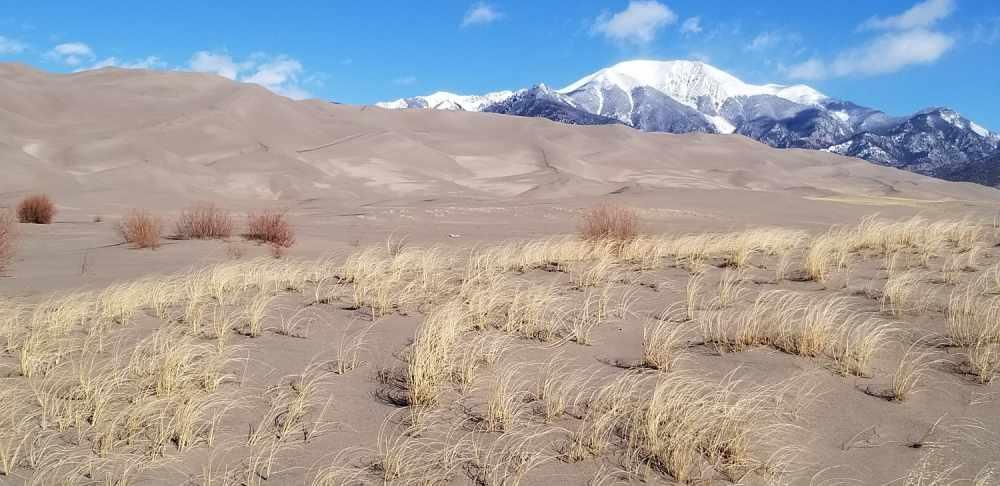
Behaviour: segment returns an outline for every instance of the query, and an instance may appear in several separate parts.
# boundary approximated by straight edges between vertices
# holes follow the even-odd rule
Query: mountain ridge
[[[542,85],[527,89],[490,93],[480,98],[493,101],[475,105],[464,101],[468,96],[454,95],[445,102],[437,101],[440,93],[376,104],[384,108],[421,108],[456,109],[545,118],[570,124],[607,124],[609,120],[644,131],[676,133],[738,133],[777,148],[802,148],[820,150],[861,158],[871,162],[933,176],[954,178],[956,174],[967,174],[970,179],[959,179],[991,185],[988,179],[979,180],[973,175],[984,171],[964,171],[961,166],[983,159],[1000,148],[1000,136],[947,107],[929,107],[907,116],[891,116],[877,109],[834,98],[806,85],[749,84],[726,72],[703,62],[682,60],[666,61],[635,60],[622,62],[587,75],[561,89],[552,90]]]

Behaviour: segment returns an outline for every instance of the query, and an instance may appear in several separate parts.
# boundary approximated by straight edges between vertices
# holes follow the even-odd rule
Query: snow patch
[[[479,95],[462,95],[441,91],[424,96],[419,96],[386,102],[381,102],[374,104],[382,108],[393,109],[416,108],[426,108],[459,111],[481,111],[488,106],[506,100],[516,93],[507,90]]]
[[[717,131],[721,134],[731,134],[736,131],[736,127],[723,117],[719,116],[706,116],[706,117],[715,127]]]
[[[969,126],[970,129],[977,134],[983,137],[990,138],[992,134],[990,131],[979,125],[974,122],[970,121]]]
[[[765,94],[777,96],[801,104],[816,105],[827,99],[825,95],[806,85],[783,86],[778,84],[756,85],[748,84],[732,75],[705,63],[685,60],[663,61],[636,60],[623,62],[584,77],[557,92],[564,94],[572,93],[589,85],[597,87],[617,87],[626,92],[640,86],[653,88],[690,107],[696,107],[700,98],[707,97],[718,109],[726,99],[736,96],[748,96]]]

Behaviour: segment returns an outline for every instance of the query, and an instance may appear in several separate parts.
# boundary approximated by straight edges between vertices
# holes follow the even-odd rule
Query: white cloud
[[[878,17],[873,17],[864,22],[860,28],[865,29],[906,30],[912,29],[926,28],[931,26],[938,21],[948,17],[955,9],[955,0],[926,0],[915,5],[899,15],[882,18]]]
[[[816,79],[854,75],[871,76],[892,73],[913,65],[929,64],[936,61],[955,45],[955,39],[943,33],[920,29],[910,31],[887,33],[876,38],[867,44],[841,52],[830,61],[826,62],[815,58],[789,68],[787,73],[790,77],[804,79]]]
[[[788,45],[802,41],[802,37],[795,33],[790,33],[775,31],[762,32],[755,37],[743,49],[750,51],[760,51],[774,47],[784,45]]]
[[[467,27],[475,25],[488,24],[503,18],[503,14],[492,6],[484,2],[479,2],[471,7],[465,15],[461,24],[462,27]]]
[[[827,69],[825,63],[819,59],[814,58],[787,68],[787,75],[792,78],[796,79],[811,80],[824,79],[827,75]]]
[[[860,45],[837,53],[829,60],[814,58],[785,69],[786,74],[791,78],[806,79],[817,79],[847,76],[872,76],[893,73],[914,65],[926,65],[936,62],[956,44],[955,36],[929,28],[934,24],[951,14],[955,9],[954,0],[924,0],[899,15],[882,18],[874,17],[861,24],[860,29],[870,29],[889,30]]]
[[[45,58],[50,60],[74,67],[89,62],[93,62],[96,58],[94,52],[87,44],[80,42],[72,42],[57,45],[45,54]]]
[[[217,53],[206,51],[198,51],[192,57],[189,62],[189,67],[190,71],[212,73],[230,79],[235,79],[242,68],[234,62],[231,56],[225,53]]]
[[[415,84],[417,81],[417,77],[410,75],[404,76],[394,79],[393,82],[394,84],[402,86],[409,86]]]
[[[700,24],[701,19],[697,16],[686,19],[682,24],[680,30],[683,33],[699,33],[703,30]]]
[[[111,57],[101,60],[86,68],[79,70],[89,70],[98,69],[106,67],[116,67],[126,69],[161,69],[167,66],[166,62],[155,56],[148,56],[148,57],[131,61],[123,61],[116,57]]]
[[[190,71],[213,73],[226,78],[260,85],[275,93],[294,99],[303,99],[311,97],[309,91],[302,87],[302,82],[311,82],[319,78],[312,76],[304,76],[305,72],[303,65],[297,60],[285,55],[272,56],[265,53],[254,53],[244,60],[238,62],[225,52],[197,51],[187,64]]]
[[[303,71],[303,67],[300,62],[287,56],[281,55],[256,65],[252,74],[242,77],[241,81],[258,84],[274,92],[293,99],[303,99],[310,96],[308,92],[299,85],[299,78]]]
[[[613,41],[643,45],[652,42],[655,38],[658,30],[677,21],[677,15],[666,6],[654,0],[631,0],[627,8],[610,16],[605,12],[598,17],[593,27],[593,32],[602,34]]]
[[[0,35],[0,55],[14,54],[18,54],[27,49],[27,44],[24,43],[15,39],[11,39]]]

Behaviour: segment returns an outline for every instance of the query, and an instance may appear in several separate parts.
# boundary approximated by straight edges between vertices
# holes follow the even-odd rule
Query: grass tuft
[[[17,231],[15,220],[11,212],[5,209],[0,209],[0,272],[5,271],[13,261],[15,255]]]

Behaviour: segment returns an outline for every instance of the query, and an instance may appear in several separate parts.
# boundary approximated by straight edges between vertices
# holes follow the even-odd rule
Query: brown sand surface
[[[53,225],[18,225],[18,256],[0,278],[0,484],[640,484],[670,484],[682,475],[664,451],[688,454],[689,477],[715,484],[886,484],[922,471],[923,479],[895,484],[934,484],[988,474],[1000,448],[1000,405],[991,376],[972,371],[971,360],[989,353],[1000,363],[1000,343],[984,338],[972,344],[955,333],[962,295],[974,300],[970,319],[1000,341],[1000,326],[994,326],[1000,237],[994,224],[1000,193],[982,186],[941,181],[822,152],[773,149],[740,136],[647,134],[623,127],[580,127],[518,117],[425,110],[398,111],[280,98],[261,88],[200,74],[108,69],[68,75],[47,74],[21,65],[0,64],[0,208],[38,191],[50,195],[59,209]],[[225,241],[165,239],[156,251],[123,245],[113,228],[129,208],[146,209],[162,218],[169,235],[178,212],[202,201],[229,209],[242,227],[244,212],[262,208],[287,208],[298,242],[279,260],[266,248],[235,236]],[[866,325],[838,316],[829,345],[813,355],[791,352],[775,342],[776,325],[805,318],[768,316],[760,336],[738,346],[714,338],[713,329],[734,333],[758,298],[778,290],[815,302],[832,298]],[[655,388],[670,385],[672,396],[714,390],[697,409],[727,411],[681,420],[679,410],[664,412],[661,429],[694,433],[730,420],[739,432],[683,450],[681,436],[663,437],[664,449],[640,448],[638,418]],[[413,364],[426,343],[421,338],[451,306],[461,311],[459,338],[444,348],[451,367],[472,356],[469,384],[451,370],[437,382],[435,403],[414,403]],[[635,208],[648,244],[629,253],[616,246],[579,242],[574,235],[586,208],[607,202]],[[834,237],[847,256],[823,278],[808,278],[807,259],[832,226],[855,228],[864,216],[878,213],[883,221],[919,220]],[[670,351],[681,356],[669,371],[643,365],[643,334],[659,326],[679,331]],[[601,393],[612,382],[627,388],[600,447],[574,453],[573,442],[602,423]],[[886,328],[864,371],[844,373],[842,353],[871,327]],[[908,358],[923,364],[917,393],[902,400],[886,399],[886,390]],[[798,234],[795,243],[773,251],[760,242],[740,247],[747,229],[767,227],[771,234]],[[681,250],[685,235],[727,234],[703,241],[707,253],[695,258]],[[877,248],[853,243],[880,233],[905,236]],[[497,300],[475,327],[475,297]],[[914,277],[899,301],[886,289],[903,276]],[[547,418],[542,411],[562,397],[566,412]],[[549,375],[559,384],[545,398],[537,385]],[[512,414],[499,428],[491,418],[498,408]],[[727,281],[736,289],[732,301],[719,302]],[[972,236],[952,239],[944,228],[963,228]],[[732,262],[737,247],[747,251],[748,261]],[[482,268],[472,264],[477,255],[495,263]],[[746,416],[731,405],[752,403]],[[537,309],[535,321],[517,312]]]

